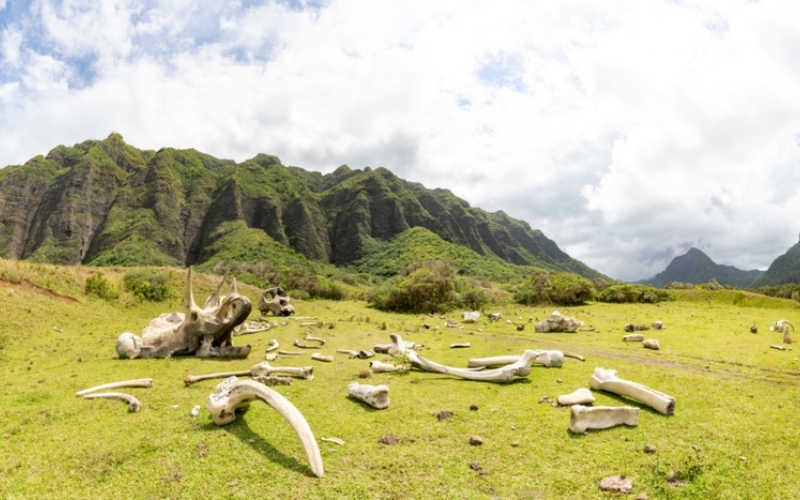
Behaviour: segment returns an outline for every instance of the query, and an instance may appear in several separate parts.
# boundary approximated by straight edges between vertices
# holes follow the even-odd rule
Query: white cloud
[[[380,2],[343,0],[303,9],[276,2],[108,1],[42,0],[4,27],[2,38],[0,165],[20,163],[53,147],[119,132],[137,148],[192,147],[220,157],[242,160],[261,152],[279,155],[285,163],[328,172],[345,162],[353,167],[385,166],[402,177],[434,187],[447,187],[474,205],[524,219],[591,266],[618,279],[652,277],[692,244],[707,252],[715,261],[743,268],[765,267],[793,243],[798,232],[800,140],[800,66],[800,33],[795,24],[800,8],[790,1],[670,2],[618,0],[601,5],[582,0],[539,4],[520,0],[488,5],[483,2]]]

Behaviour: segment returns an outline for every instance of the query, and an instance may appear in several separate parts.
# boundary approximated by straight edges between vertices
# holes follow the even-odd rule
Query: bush
[[[480,310],[491,301],[491,296],[485,290],[478,288],[473,288],[464,292],[460,297],[460,302],[463,308],[467,308],[473,311],[478,311]]]
[[[625,284],[610,286],[598,294],[597,299],[600,302],[613,303],[655,303],[674,300],[674,296],[669,291],[641,285]]]
[[[594,299],[596,292],[591,282],[577,275],[569,273],[549,273],[545,271],[536,271],[527,281],[520,285],[514,296],[516,302],[525,305],[534,305],[547,303],[566,306],[579,305]]]
[[[453,309],[459,304],[459,298],[456,292],[458,281],[454,266],[448,261],[438,260],[412,264],[403,270],[400,276],[389,279],[381,286],[368,293],[367,301],[378,309],[397,312],[430,313],[445,312]]]
[[[116,300],[119,296],[118,292],[114,289],[105,277],[103,273],[99,272],[98,274],[87,277],[85,281],[84,291],[86,295],[95,297],[104,300]]]
[[[160,274],[154,271],[144,270],[127,272],[124,278],[124,286],[126,290],[131,292],[137,300],[142,301],[161,302],[166,300],[171,297],[172,293],[171,286],[171,276],[166,274]]]

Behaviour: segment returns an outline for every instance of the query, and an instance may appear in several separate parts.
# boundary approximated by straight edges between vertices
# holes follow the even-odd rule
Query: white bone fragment
[[[581,361],[585,361],[585,359],[583,356],[573,353],[563,352],[564,357],[567,357],[580,360]]]
[[[219,383],[213,394],[209,395],[207,407],[217,425],[225,425],[234,421],[236,417],[235,410],[249,406],[250,402],[257,399],[264,402],[276,410],[283,418],[287,420],[299,438],[306,453],[313,473],[318,477],[323,477],[323,463],[317,443],[307,422],[298,409],[282,395],[261,383],[250,380],[240,380],[235,377],[230,377]]]
[[[340,446],[346,444],[344,443],[346,442],[339,438],[335,437],[325,438],[327,437],[323,437],[319,440],[326,442],[331,442],[340,445]]]
[[[377,409],[384,409],[388,407],[390,402],[388,395],[389,388],[383,384],[376,386],[364,384],[360,384],[357,382],[353,382],[348,385],[348,392],[350,396],[364,402]]]
[[[271,376],[254,376],[252,380],[262,383],[267,386],[282,385],[292,385],[293,379],[289,377]]]
[[[217,378],[223,378],[245,376],[260,377],[269,376],[274,373],[279,373],[302,378],[309,380],[313,380],[313,367],[309,366],[303,367],[273,367],[267,362],[263,362],[253,366],[248,370],[225,372],[201,375],[196,376],[188,375],[184,380],[185,385],[188,386],[199,381]]]
[[[784,346],[776,345],[770,345],[770,349],[771,348],[779,350],[785,350],[785,348]]]
[[[305,335],[304,340],[320,342],[320,345],[325,345],[325,340],[321,338],[313,336],[311,330],[307,329],[305,333]]]
[[[199,414],[200,410],[200,405],[195,405],[190,412],[191,417],[192,416],[196,416]]]
[[[634,382],[619,378],[616,370],[597,367],[590,379],[589,384],[591,389],[598,390],[602,390],[630,398],[646,405],[665,415],[673,415],[675,403],[675,398],[662,393],[640,384]]]
[[[273,327],[273,323],[277,327],[277,323],[272,322],[250,321],[246,321],[233,329],[232,334],[235,336],[258,333],[269,330]]]
[[[267,347],[266,352],[270,352],[276,349],[278,349],[279,345],[277,340],[275,339],[270,339]]]
[[[317,322],[303,322],[299,325],[304,327],[317,325]]]
[[[540,355],[541,351],[526,350],[517,362],[499,368],[481,371],[475,371],[469,368],[464,369],[451,367],[439,364],[426,359],[419,355],[413,350],[409,350],[405,354],[409,361],[423,370],[457,376],[469,380],[492,382],[512,382],[515,376],[525,377],[529,375],[532,361]]]
[[[467,348],[471,347],[471,343],[467,342],[465,343],[454,343],[450,345],[450,348]]]
[[[643,347],[646,348],[654,350],[658,350],[660,349],[660,345],[658,340],[654,339],[647,339],[643,341]]]
[[[465,323],[475,323],[479,321],[480,317],[480,312],[476,311],[472,311],[474,312],[463,312],[462,315],[462,321]]]
[[[583,405],[593,403],[596,399],[588,388],[581,388],[570,394],[566,395],[558,395],[557,400],[558,404],[562,406],[572,406],[578,404]]]
[[[63,329],[58,328],[55,326],[53,326],[53,330],[59,332],[59,333],[63,333]]]
[[[785,325],[789,325],[793,330],[794,328],[793,324],[790,321],[785,319],[781,319],[773,323],[770,327],[770,331],[783,331]]]
[[[356,356],[360,359],[368,359],[375,356],[375,351],[371,350],[360,350]]]
[[[531,350],[539,354],[533,359],[532,364],[548,367],[559,367],[563,365],[564,358],[565,354],[560,351],[554,350]],[[500,356],[484,358],[473,358],[468,360],[468,367],[478,367],[501,366],[518,362],[522,355],[506,355]]]
[[[130,412],[139,412],[141,408],[141,404],[139,400],[133,396],[125,393],[115,392],[111,392],[109,393],[99,393],[85,394],[83,397],[87,399],[103,398],[104,399],[117,399],[128,403]]]
[[[336,352],[340,353],[347,354],[350,359],[352,359],[358,356],[358,351],[345,349],[337,349]]]
[[[573,433],[584,434],[589,429],[603,429],[612,427],[623,424],[630,426],[638,426],[639,408],[623,406],[624,407],[610,407],[606,406],[590,407],[579,405],[573,405],[571,408],[571,415],[569,428]]]
[[[392,372],[405,372],[409,371],[409,367],[405,365],[397,365],[386,363],[379,361],[371,361],[369,365],[371,370],[375,373]]]
[[[145,378],[143,379],[137,379],[103,384],[82,390],[76,393],[76,396],[81,396],[95,391],[125,387],[143,387],[148,388],[153,386],[153,378]]]
[[[324,362],[331,362],[335,359],[332,355],[324,355],[319,353],[315,353],[311,355],[311,359]]]
[[[265,360],[269,362],[273,362],[274,361],[278,358],[278,354],[276,353],[266,353],[265,356]]]
[[[314,345],[308,345],[300,343],[299,340],[295,339],[293,343],[294,346],[299,348],[306,349],[320,349],[321,347],[322,346]]]
[[[644,335],[642,334],[629,334],[631,335],[627,335],[623,336],[622,340],[625,342],[640,342],[644,341]]]
[[[663,323],[662,321],[654,321],[651,325],[653,329],[658,330],[663,330],[666,328]]]
[[[303,354],[302,352],[296,351],[291,351],[279,350],[277,354],[291,356],[295,356]]]
[[[389,350],[395,345],[391,343],[389,344],[376,344],[372,350],[377,353],[389,353]],[[403,341],[403,349],[414,349],[418,347],[416,343],[412,341]]]
[[[548,333],[549,332],[567,332],[572,333],[576,332],[578,328],[584,326],[584,322],[576,320],[574,317],[565,317],[558,311],[554,311],[548,318],[541,322],[537,322],[534,326],[536,332]]]

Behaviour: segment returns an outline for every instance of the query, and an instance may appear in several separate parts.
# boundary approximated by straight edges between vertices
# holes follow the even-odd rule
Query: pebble
[[[648,445],[645,445],[644,450],[645,453],[654,453],[658,450],[657,449],[654,445],[650,444],[646,444]]]
[[[471,436],[469,439],[469,444],[476,446],[482,445],[484,441],[482,437],[475,435],[477,436]]]

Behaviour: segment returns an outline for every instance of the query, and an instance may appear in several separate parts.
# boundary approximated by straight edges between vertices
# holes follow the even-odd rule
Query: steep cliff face
[[[194,151],[165,148],[158,151],[139,150],[125,143],[118,133],[101,141],[89,140],[71,147],[57,146],[44,158],[38,156],[22,166],[0,169],[0,255],[10,258],[27,258],[64,264],[127,265],[184,265],[215,261],[225,258],[263,259],[266,255],[289,258],[280,248],[290,249],[308,259],[350,265],[380,247],[387,253],[385,243],[415,227],[428,231],[413,233],[432,249],[431,237],[464,248],[490,259],[523,265],[539,265],[553,269],[571,270],[588,277],[600,275],[561,251],[556,244],[524,222],[512,219],[502,212],[490,213],[473,207],[444,189],[429,190],[420,184],[404,181],[384,168],[356,170],[343,165],[328,175],[283,166],[277,157],[261,154],[240,164]],[[449,254],[460,255],[452,247],[444,246]]]
[[[644,282],[657,287],[664,287],[671,281],[696,284],[705,283],[714,278],[720,284],[738,287],[749,287],[762,272],[757,270],[743,271],[732,266],[718,265],[699,249],[691,248],[686,254],[674,258],[664,271]]]

